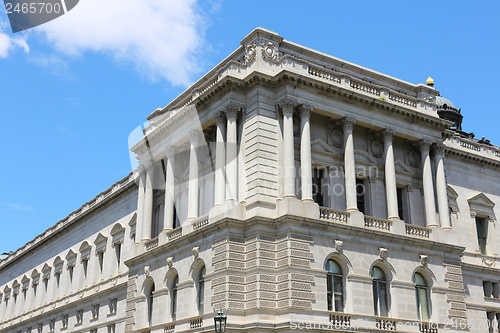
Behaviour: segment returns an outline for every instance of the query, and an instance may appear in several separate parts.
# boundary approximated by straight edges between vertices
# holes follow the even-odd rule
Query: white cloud
[[[20,204],[13,203],[7,202],[2,202],[2,205],[8,208],[8,209],[15,210],[32,211],[33,209],[33,207],[29,206],[24,206]]]
[[[38,28],[46,33],[46,38],[63,56],[80,56],[88,51],[106,54],[121,63],[130,64],[143,75],[151,79],[165,79],[176,85],[186,85],[191,81],[200,69],[197,58],[203,51],[203,35],[207,25],[204,15],[200,14],[198,0],[81,0],[75,8],[66,14]]]
[[[27,53],[29,52],[29,48],[26,42],[26,35],[24,34],[13,37],[11,37],[5,32],[9,28],[7,24],[4,20],[0,19],[0,58],[5,58],[9,56],[10,52],[17,48],[21,48]]]

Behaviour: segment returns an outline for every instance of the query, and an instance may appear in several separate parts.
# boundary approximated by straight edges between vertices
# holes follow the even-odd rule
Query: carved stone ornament
[[[418,144],[421,151],[422,152],[429,152],[430,148],[432,144],[432,142],[428,139],[423,139],[419,141]]]
[[[395,130],[392,128],[386,128],[382,131],[382,135],[384,142],[392,142],[395,135]]]
[[[300,117],[303,118],[310,118],[311,113],[313,109],[313,106],[309,104],[301,104],[299,110],[300,108]]]
[[[355,122],[356,124],[356,120],[354,117],[350,117],[350,116],[342,119],[342,122],[344,131],[352,131],[354,127]]]
[[[427,267],[428,260],[428,256],[424,254],[421,254],[419,255],[420,259],[420,264],[425,267],[426,265]]]
[[[470,213],[470,217],[473,218],[477,217],[476,216],[476,212],[472,211]]]
[[[262,54],[263,59],[267,61],[272,63],[276,63],[278,60],[278,49],[276,45],[274,43],[270,42],[262,42],[261,48]]]
[[[411,149],[408,153],[408,161],[411,166],[417,168],[415,167],[419,167],[421,163],[420,159],[420,155],[415,149]]]
[[[343,248],[343,241],[341,240],[335,240],[335,251],[338,252],[342,252]]]
[[[256,44],[255,42],[246,46],[244,59],[246,64],[248,64],[254,61],[256,57],[257,50],[256,49]]]
[[[166,260],[166,262],[170,270],[173,266],[173,257],[168,257]]]
[[[343,132],[337,127],[333,127],[329,132],[329,138],[331,142],[335,147],[342,148],[343,146],[344,141]]]
[[[443,155],[444,153],[445,147],[443,143],[439,142],[440,143],[436,143],[433,147],[434,153],[437,155]]]
[[[386,248],[380,247],[379,250],[379,255],[382,260],[385,260],[387,257],[388,250]]]
[[[192,250],[193,254],[196,260],[199,256],[199,247],[193,247]]]
[[[242,105],[234,103],[229,103],[225,108],[224,110],[227,118],[237,118],[242,109]]]
[[[293,114],[294,109],[297,105],[298,104],[296,100],[292,98],[286,97],[278,101],[277,104],[281,110],[284,114]]]
[[[436,97],[434,96],[428,95],[430,96],[426,96],[424,99],[426,102],[431,103],[435,103],[436,101]]]
[[[495,263],[495,259],[494,257],[482,256],[482,260],[484,264],[491,267],[492,265],[493,267]]]
[[[374,157],[380,158],[383,156],[384,150],[384,146],[378,139],[374,139],[371,144],[371,151]]]
[[[144,272],[147,277],[149,277],[151,275],[150,266],[145,266],[144,268]]]

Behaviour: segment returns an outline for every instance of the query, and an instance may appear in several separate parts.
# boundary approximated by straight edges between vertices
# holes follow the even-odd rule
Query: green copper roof
[[[453,103],[447,99],[441,96],[436,96],[436,105],[437,103],[438,107],[442,107],[445,104],[449,107],[457,109]]]

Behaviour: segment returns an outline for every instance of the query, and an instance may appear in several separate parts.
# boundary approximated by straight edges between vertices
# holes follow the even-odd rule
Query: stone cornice
[[[243,79],[255,72],[265,73],[272,78],[278,71],[287,70],[293,72],[305,78],[312,78],[333,85],[346,85],[354,90],[373,95],[389,104],[399,105],[417,110],[429,109],[432,114],[437,118],[436,105],[432,98],[438,95],[438,91],[431,87],[421,84],[415,85],[334,57],[299,45],[285,40],[277,34],[261,28],[257,28],[253,31],[241,42],[241,46],[165,107],[155,110],[147,119],[152,121],[169,111],[191,104],[219,84],[226,75]]]
[[[454,155],[481,163],[497,166],[500,166],[500,149],[497,147],[478,143],[471,140],[466,139],[459,137],[450,137],[444,142],[445,148],[445,153],[449,155]]]
[[[70,226],[78,222],[90,214],[97,211],[99,209],[121,194],[137,185],[133,173],[129,173],[126,177],[117,182],[107,189],[99,194],[93,199],[89,201],[76,210],[71,213],[65,218],[61,220],[51,227],[15,251],[10,253],[7,257],[0,262],[0,271],[6,267],[11,263],[19,259],[20,257],[44,243],[49,239]]]

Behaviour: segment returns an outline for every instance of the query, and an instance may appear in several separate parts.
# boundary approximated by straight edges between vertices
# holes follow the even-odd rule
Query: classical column
[[[138,181],[138,198],[136,216],[136,237],[135,235],[136,242],[140,242],[142,240],[143,232],[144,210],[144,205],[145,183],[145,172],[141,170],[139,174]]]
[[[216,139],[216,166],[215,173],[214,196],[214,203],[216,206],[220,205],[224,202],[225,198],[225,136],[226,128],[225,123],[226,121],[224,112],[220,111],[215,116],[217,126]]]
[[[147,167],[146,174],[144,202],[143,228],[142,240],[150,240],[151,238],[152,221],[153,215],[153,178],[154,174],[153,173],[154,167],[152,163],[148,169]]]
[[[165,191],[164,214],[164,229],[174,229],[174,216],[173,218],[174,210],[174,203],[175,181],[174,168],[175,160],[175,156],[176,150],[175,146],[168,146],[165,151],[166,155],[165,161],[166,173]]]
[[[227,126],[227,140],[226,151],[227,155],[226,162],[226,176],[227,180],[226,197],[226,201],[236,201],[237,199],[238,178],[237,157],[237,117],[241,108],[237,105],[231,104],[226,108]]]
[[[385,180],[386,190],[387,212],[389,219],[399,218],[397,196],[396,178],[395,169],[394,159],[393,144],[392,144],[395,131],[391,128],[386,128],[383,132],[384,147],[385,153]]]
[[[199,130],[194,129],[189,133],[190,139],[190,150],[189,173],[188,200],[188,206],[187,219],[190,220],[196,219],[198,217],[199,191],[199,166],[197,150],[200,144],[202,132]]]
[[[302,105],[300,110],[301,120],[301,145],[300,149],[301,159],[301,193],[303,201],[313,201],[312,190],[312,170],[311,147],[310,122],[310,115],[313,108],[309,105]],[[322,191],[319,188],[318,191]]]
[[[444,165],[444,143],[437,143],[434,147],[436,170],[436,191],[440,223],[441,228],[446,229],[451,229],[451,223],[449,213],[448,205],[447,188],[445,176]]]
[[[434,192],[432,176],[431,163],[429,152],[431,144],[430,140],[425,139],[418,142],[421,150],[421,156],[423,172],[423,181],[424,199],[426,218],[426,223],[427,227],[433,227],[437,226],[436,217],[436,213],[434,197]]]
[[[353,117],[347,117],[342,119],[343,128],[344,132],[344,150],[345,148],[344,157],[345,181],[346,203],[346,210],[349,211],[358,210],[357,205],[356,185],[355,164],[354,148],[353,137],[353,131],[354,125],[356,121]]]
[[[292,99],[286,98],[279,103],[279,104],[283,113],[283,139],[284,147],[283,151],[284,155],[284,163],[283,167],[284,175],[284,197],[295,197],[295,170],[294,147],[293,118],[293,112],[297,102]]]

